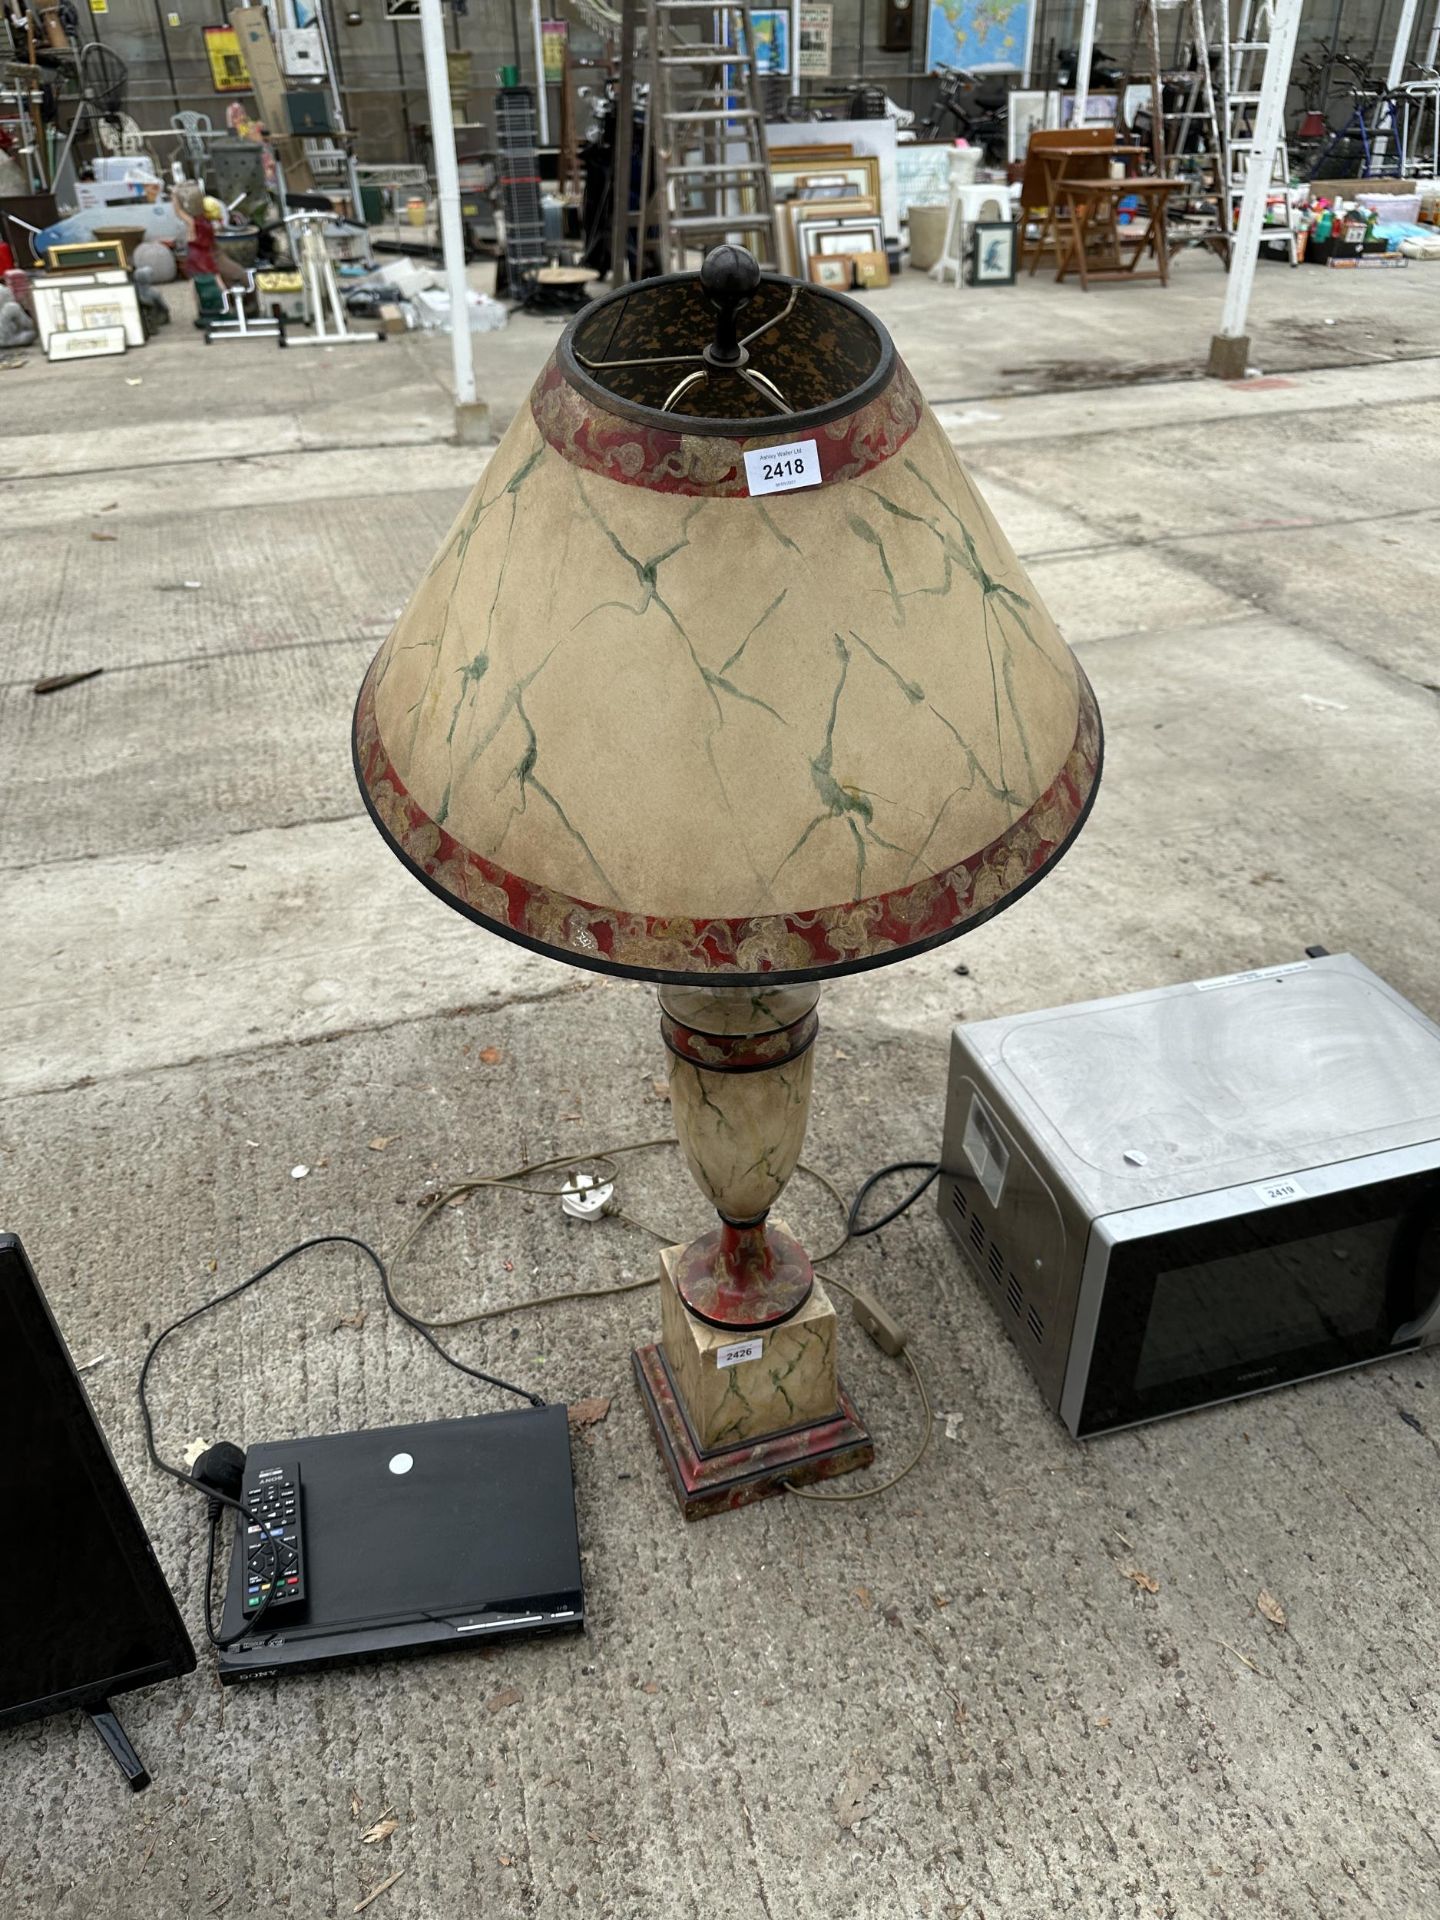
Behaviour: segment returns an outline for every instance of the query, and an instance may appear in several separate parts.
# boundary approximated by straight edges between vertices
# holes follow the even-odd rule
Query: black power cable
[[[856,1193],[848,1210],[846,1240],[857,1239],[875,1233],[895,1220],[920,1198],[934,1182],[941,1170],[939,1163],[923,1162],[897,1162],[879,1169],[867,1177]],[[863,1225],[858,1224],[863,1203],[873,1188],[882,1180],[896,1173],[908,1171],[923,1172],[925,1177],[896,1205],[878,1219]]]
[[[165,1342],[185,1325],[242,1294],[298,1255],[323,1245],[353,1246],[369,1260],[378,1274],[387,1307],[424,1340],[450,1366],[478,1382],[522,1398],[537,1408],[546,1405],[543,1397],[462,1362],[442,1346],[430,1325],[396,1298],[385,1262],[367,1242],[348,1234],[322,1234],[293,1245],[262,1268],[176,1319],[156,1336],[146,1353],[136,1387],[147,1451],[154,1467],[207,1498],[210,1522],[204,1594],[205,1626],[210,1643],[220,1651],[253,1632],[270,1604],[270,1593],[236,1633],[222,1639],[215,1631],[213,1617],[213,1577],[218,1528],[223,1509],[230,1508],[249,1526],[259,1525],[244,1501],[202,1475],[185,1471],[162,1458],[157,1449],[147,1389],[151,1368]],[[941,1170],[937,1162],[894,1162],[866,1177],[849,1206],[844,1237],[826,1258],[834,1258],[850,1240],[865,1237],[892,1223],[929,1189]],[[867,1196],[883,1180],[900,1172],[918,1172],[925,1176],[903,1199],[875,1220],[861,1225],[860,1213]],[[512,1187],[522,1174],[575,1163],[572,1155],[496,1178],[471,1181],[438,1197],[399,1251],[403,1254],[436,1210],[456,1193],[467,1193],[481,1187],[500,1187],[518,1191],[544,1191],[548,1189]],[[458,1325],[534,1306],[587,1296],[575,1292],[525,1301],[439,1325]],[[918,1461],[928,1442],[931,1415],[923,1384],[908,1351],[905,1356],[915,1376],[926,1411],[925,1439],[914,1459],[895,1478],[903,1477]],[[600,1295],[631,1290],[650,1282],[633,1280],[619,1287],[594,1290]],[[668,1137],[617,1151],[674,1144]],[[264,1536],[272,1558],[271,1573],[279,1551],[267,1531]],[[893,1480],[857,1495],[831,1498],[862,1498],[893,1484]],[[663,1242],[674,1236],[645,1228]],[[840,1198],[830,1182],[819,1176],[835,1197]],[[211,1454],[225,1450],[223,1442]]]
[[[274,1589],[235,1634],[223,1639],[215,1632],[212,1605],[216,1538],[222,1508],[232,1509],[251,1527],[259,1524],[245,1502],[198,1475],[187,1472],[162,1458],[157,1449],[147,1390],[149,1373],[162,1345],[183,1326],[242,1294],[299,1254],[322,1245],[349,1245],[363,1253],[377,1271],[388,1308],[419,1334],[446,1363],[478,1382],[511,1393],[537,1407],[546,1405],[543,1397],[462,1362],[444,1348],[429,1328],[395,1298],[385,1263],[369,1244],[351,1235],[325,1233],[298,1243],[240,1282],[179,1317],[156,1336],[146,1354],[137,1382],[137,1395],[148,1453],[154,1467],[202,1494],[210,1504],[210,1528],[204,1596],[205,1627],[212,1646],[222,1650],[254,1631],[269,1605]],[[267,1532],[273,1566],[278,1550]]]

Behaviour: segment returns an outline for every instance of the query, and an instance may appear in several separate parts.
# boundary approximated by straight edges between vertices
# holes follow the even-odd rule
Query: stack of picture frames
[[[772,149],[770,155],[781,271],[838,291],[884,287],[891,281],[881,212],[879,162],[877,156],[856,154],[850,145],[834,144]]]

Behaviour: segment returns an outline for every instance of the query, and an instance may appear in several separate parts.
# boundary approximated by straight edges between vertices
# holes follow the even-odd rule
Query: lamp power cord
[[[841,1238],[813,1260],[817,1275],[849,1297],[862,1325],[891,1356],[905,1360],[922,1405],[923,1425],[920,1443],[905,1464],[883,1482],[842,1492],[822,1492],[788,1481],[785,1490],[820,1504],[852,1503],[884,1493],[908,1476],[922,1461],[933,1435],[933,1413],[924,1380],[904,1334],[870,1296],[821,1267],[841,1255],[852,1241],[874,1234],[895,1221],[926,1193],[940,1172],[939,1162],[902,1161],[872,1171],[848,1204],[830,1177],[801,1161],[796,1168],[822,1186],[845,1218]],[[391,1257],[391,1274],[439,1212],[478,1191],[505,1191],[555,1199],[575,1190],[567,1178],[561,1186],[530,1184],[530,1176],[573,1169],[582,1164],[616,1177],[619,1157],[679,1145],[677,1137],[669,1134],[591,1154],[569,1154],[524,1164],[506,1173],[473,1177],[439,1192]],[[656,1274],[604,1286],[556,1291],[448,1318],[425,1318],[423,1324],[440,1331],[457,1329],[516,1314],[578,1301],[612,1297],[659,1284]],[[867,1197],[880,1182],[901,1172],[918,1172],[924,1177],[877,1219],[862,1224],[860,1215]],[[686,1236],[653,1226],[615,1206],[608,1216],[664,1245],[674,1245]],[[878,1313],[889,1329],[888,1337],[878,1336],[871,1316]],[[420,1319],[412,1311],[405,1316],[417,1325]]]
[[[247,1277],[178,1317],[156,1336],[146,1352],[136,1387],[147,1454],[156,1469],[199,1493],[208,1501],[209,1527],[204,1593],[204,1618],[209,1643],[222,1650],[254,1632],[270,1603],[270,1594],[236,1632],[221,1637],[214,1626],[213,1591],[218,1526],[225,1510],[233,1511],[247,1527],[259,1524],[239,1494],[243,1479],[243,1453],[221,1441],[187,1471],[166,1460],[158,1451],[148,1389],[152,1369],[164,1344],[191,1322],[239,1297],[298,1256],[321,1246],[349,1246],[361,1253],[377,1272],[387,1308],[430,1345],[442,1360],[471,1379],[542,1407],[543,1396],[461,1361],[443,1346],[437,1334],[543,1308],[625,1294],[658,1284],[658,1274],[597,1287],[564,1289],[445,1318],[423,1315],[396,1294],[393,1275],[438,1213],[458,1200],[483,1191],[559,1199],[577,1191],[571,1177],[576,1167],[607,1168],[613,1181],[622,1157],[679,1145],[671,1134],[591,1153],[571,1153],[523,1163],[503,1173],[470,1177],[436,1194],[387,1262],[364,1240],[349,1234],[320,1234],[296,1244]],[[848,1205],[833,1180],[802,1162],[797,1169],[823,1186],[845,1220],[840,1238],[815,1259],[816,1271],[841,1255],[850,1244],[889,1225],[921,1197],[939,1173],[938,1163],[900,1161],[870,1174]],[[919,1447],[901,1468],[879,1484],[839,1493],[823,1493],[787,1482],[786,1489],[816,1503],[848,1503],[873,1497],[895,1486],[917,1467],[932,1441],[933,1415],[924,1380],[903,1333],[868,1293],[825,1271],[820,1277],[850,1297],[858,1320],[886,1351],[905,1360],[922,1403],[923,1425]],[[861,1223],[864,1200],[882,1179],[910,1170],[924,1175],[921,1181],[877,1220]],[[666,1246],[683,1239],[614,1206],[606,1211],[621,1224]],[[542,1183],[543,1176],[558,1174],[561,1180]],[[272,1557],[279,1551],[266,1537]],[[226,1456],[217,1468],[210,1460]]]

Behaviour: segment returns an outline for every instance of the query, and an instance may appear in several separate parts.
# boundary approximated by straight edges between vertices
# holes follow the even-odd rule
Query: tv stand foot
[[[84,1711],[133,1791],[141,1791],[150,1785],[150,1777],[108,1701],[102,1700],[86,1707]]]

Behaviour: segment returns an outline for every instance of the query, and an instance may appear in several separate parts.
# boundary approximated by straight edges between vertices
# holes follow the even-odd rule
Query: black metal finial
[[[734,367],[743,364],[747,357],[738,337],[738,315],[760,284],[761,270],[754,256],[744,247],[726,244],[714,248],[707,256],[700,271],[701,284],[716,310],[714,339],[704,350],[704,358],[714,365]]]

